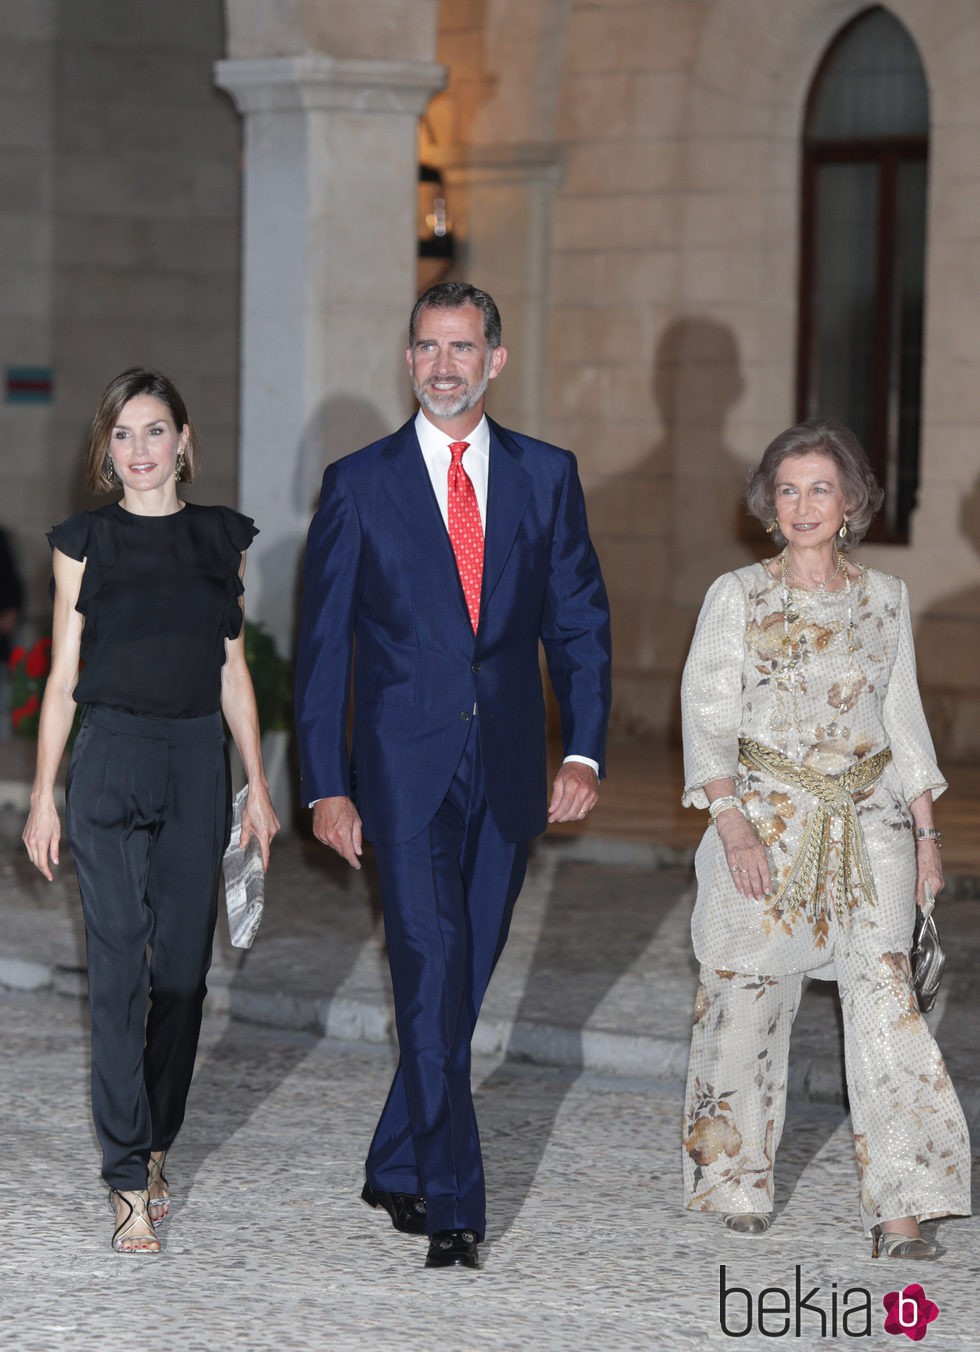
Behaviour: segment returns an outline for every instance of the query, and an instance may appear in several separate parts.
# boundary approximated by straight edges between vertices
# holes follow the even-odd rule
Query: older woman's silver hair
[[[784,459],[814,452],[827,454],[836,463],[846,505],[847,534],[838,546],[844,551],[860,542],[881,505],[884,496],[865,453],[855,434],[843,424],[831,419],[814,419],[793,426],[780,433],[767,447],[758,466],[750,476],[746,497],[749,512],[764,524],[777,545],[782,546],[786,541],[776,522],[775,487],[777,472]]]

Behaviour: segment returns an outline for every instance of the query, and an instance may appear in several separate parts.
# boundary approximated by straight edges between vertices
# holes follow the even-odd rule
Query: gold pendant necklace
[[[785,589],[788,578],[793,578],[799,587],[808,591],[826,591],[844,569],[845,560],[841,552],[835,550],[835,567],[828,577],[818,582],[812,583],[804,581],[791,571],[788,562],[788,546],[780,556],[782,579]],[[849,580],[845,571],[845,581]]]

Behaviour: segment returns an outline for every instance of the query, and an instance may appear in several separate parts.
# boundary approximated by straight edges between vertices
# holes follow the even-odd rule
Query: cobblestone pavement
[[[780,1155],[777,1222],[770,1234],[750,1241],[725,1233],[715,1218],[686,1214],[677,1207],[679,1085],[482,1059],[478,1066],[478,1102],[490,1183],[491,1217],[482,1273],[423,1271],[424,1240],[399,1234],[358,1200],[362,1153],[393,1063],[391,1049],[209,1018],[187,1123],[168,1163],[176,1199],[159,1258],[116,1257],[109,1249],[111,1225],[87,1111],[86,1029],[82,1002],[35,993],[0,993],[0,1037],[4,1066],[4,1151],[0,1201],[0,1340],[12,1352],[98,1352],[110,1348],[186,1348],[190,1351],[421,1352],[456,1350],[681,1349],[732,1344],[719,1322],[720,1270],[732,1291],[724,1308],[730,1334],[744,1330],[750,1298],[754,1330],[734,1345],[771,1348],[774,1340],[758,1334],[758,1297],[764,1287],[786,1289],[793,1346],[812,1350],[872,1328],[860,1345],[896,1349],[883,1327],[885,1293],[919,1280],[940,1311],[925,1346],[943,1350],[976,1346],[976,1278],[980,1257],[980,1225],[949,1221],[940,1230],[951,1251],[939,1265],[873,1263],[858,1224],[850,1138],[840,1106],[797,1104]],[[796,1265],[807,1302],[796,1328]],[[767,1333],[783,1322],[769,1314]]]
[[[187,1123],[171,1159],[177,1200],[159,1260],[115,1257],[88,1114],[83,945],[75,880],[67,857],[51,886],[30,869],[19,845],[21,814],[0,810],[0,1037],[4,1058],[0,1190],[0,1346],[20,1352],[137,1347],[375,1352],[489,1349],[683,1349],[731,1342],[719,1323],[719,1269],[725,1265],[729,1333],[742,1331],[751,1297],[753,1328],[736,1346],[771,1347],[758,1328],[758,1295],[767,1285],[790,1292],[789,1337],[798,1348],[815,1348],[837,1339],[863,1328],[861,1315],[844,1310],[870,1292],[872,1347],[896,1347],[883,1328],[882,1295],[918,1280],[941,1311],[925,1342],[936,1351],[976,1345],[980,1222],[959,1220],[940,1227],[951,1253],[936,1265],[872,1263],[858,1224],[852,1146],[842,1101],[839,1021],[832,987],[817,982],[804,994],[791,1053],[793,1105],[778,1163],[779,1222],[767,1236],[747,1241],[679,1208],[678,1121],[696,973],[688,936],[693,882],[688,868],[617,863],[615,851],[545,843],[535,850],[507,949],[491,987],[478,1031],[478,1107],[490,1181],[490,1225],[483,1273],[424,1273],[424,1242],[400,1235],[358,1200],[364,1151],[392,1069],[391,1014],[375,884],[297,838],[276,844],[262,932],[247,955],[230,948],[220,920],[204,1041]],[[974,1131],[980,1121],[980,1069],[976,1056],[980,994],[980,904],[943,900],[939,915],[950,962],[938,1005],[930,1017]],[[803,1295],[818,1287],[795,1328],[796,1266]]]
[[[689,943],[694,881],[689,867],[653,867],[591,859],[578,841],[571,847],[546,841],[535,849],[505,952],[489,989],[474,1044],[480,1054],[502,1053],[544,1064],[678,1080],[685,1075],[697,968]],[[390,1044],[393,1022],[376,884],[370,866],[356,874],[323,847],[293,837],[277,843],[267,885],[266,913],[254,948],[245,953],[229,947],[225,919],[219,918],[209,1009],[267,1025]],[[84,943],[75,877],[67,852],[54,884],[48,884],[30,867],[19,841],[21,814],[0,809],[0,987],[79,993],[84,990]],[[980,1070],[975,1053],[980,1036],[980,905],[975,900],[941,900],[939,920],[950,963],[930,1024],[940,1041],[969,1121],[980,1124]],[[793,1032],[790,1093],[816,1101],[839,1101],[843,1098],[842,1047],[835,987],[819,981],[807,989]]]

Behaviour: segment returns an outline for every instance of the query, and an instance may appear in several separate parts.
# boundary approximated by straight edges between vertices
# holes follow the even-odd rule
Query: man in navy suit
[[[420,412],[397,432],[327,467],[309,535],[297,677],[297,704],[304,800],[313,806],[313,833],[359,869],[363,837],[372,840],[379,873],[401,1058],[368,1155],[363,1200],[388,1212],[397,1230],[430,1235],[426,1267],[479,1267],[478,1244],[485,1231],[485,1183],[470,1083],[470,1044],[480,1005],[506,936],[526,867],[528,844],[548,823],[584,819],[597,801],[610,703],[610,641],[607,597],[591,541],[574,457],[568,452],[502,428],[484,416],[485,390],[506,364],[497,308],[488,294],[461,282],[433,286],[419,298],[411,316],[406,356]],[[540,641],[559,706],[566,757],[547,795],[545,709],[538,658]],[[346,734],[351,665],[355,692],[351,753]]]

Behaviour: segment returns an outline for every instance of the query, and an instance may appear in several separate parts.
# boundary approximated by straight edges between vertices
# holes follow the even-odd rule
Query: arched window
[[[838,34],[825,55],[811,86],[804,127],[798,411],[801,418],[830,415],[850,425],[865,445],[886,494],[884,510],[872,532],[872,539],[905,543],[917,494],[921,393],[929,101],[923,66],[908,31],[885,9],[877,5],[861,13]]]

